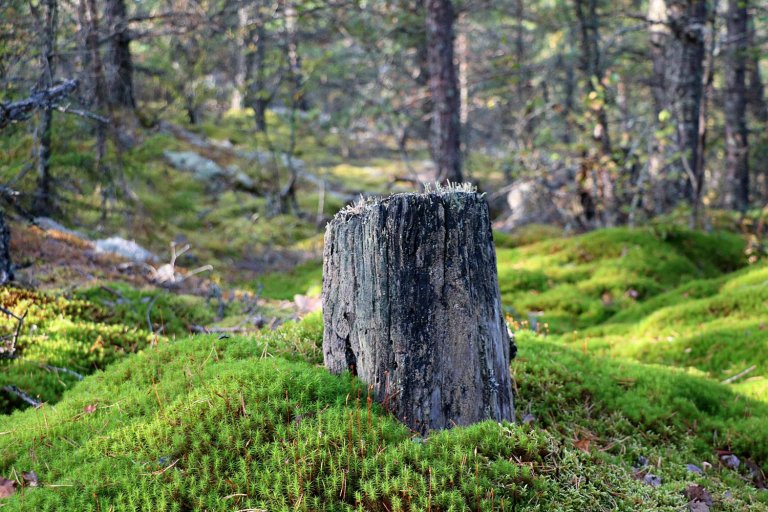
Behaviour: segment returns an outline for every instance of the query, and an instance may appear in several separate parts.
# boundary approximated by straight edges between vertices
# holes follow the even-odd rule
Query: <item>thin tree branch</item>
[[[5,103],[0,103],[0,129],[1,129],[12,123],[23,121],[28,119],[33,111],[37,109],[49,109],[57,106],[57,103],[76,89],[78,84],[76,80],[70,79],[48,89],[37,91],[33,91],[29,97],[20,101]]]

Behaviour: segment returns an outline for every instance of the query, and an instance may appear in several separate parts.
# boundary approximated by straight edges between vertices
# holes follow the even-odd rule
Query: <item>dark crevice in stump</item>
[[[324,336],[323,347],[325,364],[333,374],[348,370],[372,386],[377,398],[414,430],[423,431],[473,423],[485,419],[514,420],[509,366],[510,342],[502,311],[496,269],[496,260],[486,200],[476,193],[457,188],[422,194],[401,194],[351,207],[339,213],[329,224],[325,236],[323,294]]]

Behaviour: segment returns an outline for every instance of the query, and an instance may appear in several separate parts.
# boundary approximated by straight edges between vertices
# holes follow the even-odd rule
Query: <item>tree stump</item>
[[[376,397],[412,429],[422,432],[491,419],[514,420],[509,364],[512,345],[502,312],[488,207],[484,198],[462,185],[421,194],[400,194],[376,201],[363,202],[339,212],[329,224],[325,236],[323,277],[324,359],[326,367],[335,374],[348,370],[371,386]]]

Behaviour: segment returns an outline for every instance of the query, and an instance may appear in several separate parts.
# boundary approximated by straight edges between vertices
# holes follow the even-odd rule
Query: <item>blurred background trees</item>
[[[66,102],[40,109],[26,122],[6,127],[4,137],[29,132],[35,141],[32,153],[2,160],[2,179],[18,189],[17,201],[36,215],[56,215],[73,177],[58,174],[55,151],[59,123],[76,126],[75,135],[91,146],[91,156],[73,166],[98,187],[105,216],[114,202],[131,201],[130,185],[125,181],[122,155],[141,142],[144,133],[172,122],[190,127],[240,111],[249,113],[253,135],[272,151],[294,156],[302,153],[302,126],[311,121],[334,136],[326,148],[347,158],[369,154],[389,154],[405,163],[412,182],[472,180],[503,205],[515,193],[539,205],[536,217],[582,229],[631,223],[676,210],[686,211],[691,224],[701,224],[701,208],[723,208],[745,212],[768,201],[768,111],[762,79],[768,45],[768,8],[753,0],[565,0],[524,2],[520,0],[208,0],[5,0],[0,7],[0,98],[3,105],[68,79],[79,79],[77,93]],[[299,172],[287,159],[288,175],[266,171],[264,193],[275,195],[275,212],[288,213]],[[429,172],[414,168],[411,161],[429,158],[435,163]],[[282,113],[280,127],[271,127],[267,111]],[[280,138],[273,129],[287,127],[290,137]]]

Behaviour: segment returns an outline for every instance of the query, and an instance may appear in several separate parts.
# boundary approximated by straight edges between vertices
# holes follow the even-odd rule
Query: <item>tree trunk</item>
[[[0,285],[4,285],[14,280],[13,269],[10,253],[11,234],[6,222],[4,210],[0,210]]]
[[[298,47],[299,43],[298,24],[298,12],[293,0],[282,0],[283,6],[285,43],[288,60],[291,81],[293,82],[293,100],[300,111],[309,111],[309,103],[306,96],[301,58]]]
[[[648,17],[650,23],[650,52],[652,63],[651,90],[653,101],[653,122],[657,133],[663,128],[665,121],[661,120],[663,111],[671,115],[670,94],[666,67],[670,65],[668,52],[670,43],[670,32],[665,0],[650,0],[649,4]],[[670,184],[669,147],[665,140],[654,133],[650,145],[648,160],[649,189],[644,201],[646,209],[653,214],[659,215],[665,211],[671,198]]]
[[[133,82],[133,66],[130,48],[131,39],[127,24],[127,14],[125,0],[107,0],[105,10],[105,21],[110,39],[109,49],[106,66],[108,98],[110,105],[120,108],[135,110],[135,105]]]
[[[678,149],[682,152],[682,165],[685,176],[684,195],[694,209],[698,205],[703,183],[703,169],[699,155],[699,142],[700,114],[703,95],[704,59],[706,54],[704,30],[707,22],[707,0],[675,0],[667,3],[670,27],[675,39],[677,62],[670,62],[667,67],[673,89],[675,113],[678,127],[677,132]]]
[[[33,213],[39,216],[50,216],[54,208],[53,189],[53,180],[50,170],[52,120],[53,120],[53,110],[49,106],[40,112],[39,123],[36,130],[36,164],[38,176],[32,207]],[[45,15],[42,47],[40,56],[41,70],[41,76],[38,84],[40,89],[48,90],[53,84],[53,78],[55,73],[54,62],[55,44],[57,24],[57,5],[56,0],[46,0],[45,7]]]
[[[726,140],[726,171],[730,208],[745,212],[749,204],[749,193],[748,130],[746,119],[747,93],[746,88],[746,74],[748,47],[748,25],[747,0],[728,0],[727,29],[728,38],[726,48],[725,126]]]
[[[247,6],[242,2],[237,9],[237,18],[236,33],[234,43],[234,67],[233,88],[231,100],[231,110],[236,111],[242,110],[244,103],[244,92],[247,97],[246,89],[249,77],[248,74],[249,69],[248,65],[250,37],[249,36],[251,31],[248,28],[249,18]]]
[[[437,168],[437,181],[459,183],[463,181],[461,156],[460,115],[460,96],[456,71],[454,63],[454,26],[455,16],[451,0],[426,0],[427,49],[429,70],[429,80],[433,111],[431,127],[432,131],[431,151],[433,160]]]
[[[323,349],[326,367],[335,374],[348,370],[370,385],[375,396],[412,429],[422,432],[491,419],[514,420],[509,367],[511,345],[502,312],[496,270],[496,261],[487,203],[480,195],[472,192],[442,190],[424,194],[399,194],[380,201],[350,207],[338,214],[328,226],[325,237],[323,295],[324,334]]]
[[[271,95],[267,89],[266,80],[266,31],[264,27],[264,21],[260,19],[257,28],[249,33],[249,44],[255,45],[255,50],[248,53],[246,60],[247,88],[246,103],[253,108],[257,132],[264,133],[267,129],[266,111],[271,99]]]
[[[762,123],[768,123],[768,102],[766,102],[764,85],[762,80],[760,68],[760,52],[756,51],[755,44],[755,35],[754,18],[749,16],[748,21],[748,49],[749,57],[747,61],[749,76],[749,85],[748,102],[755,118]]]
[[[594,124],[591,137],[599,144],[599,157],[596,173],[596,181],[599,197],[598,203],[601,209],[601,225],[608,227],[616,225],[618,210],[614,180],[611,174],[610,164],[613,159],[606,109],[607,96],[603,82],[603,66],[600,47],[599,22],[597,11],[597,0],[586,0],[587,6],[583,5],[585,0],[576,0],[576,14],[579,22],[581,53],[581,67],[585,77],[586,89],[589,107],[589,113],[587,117],[592,119]]]

